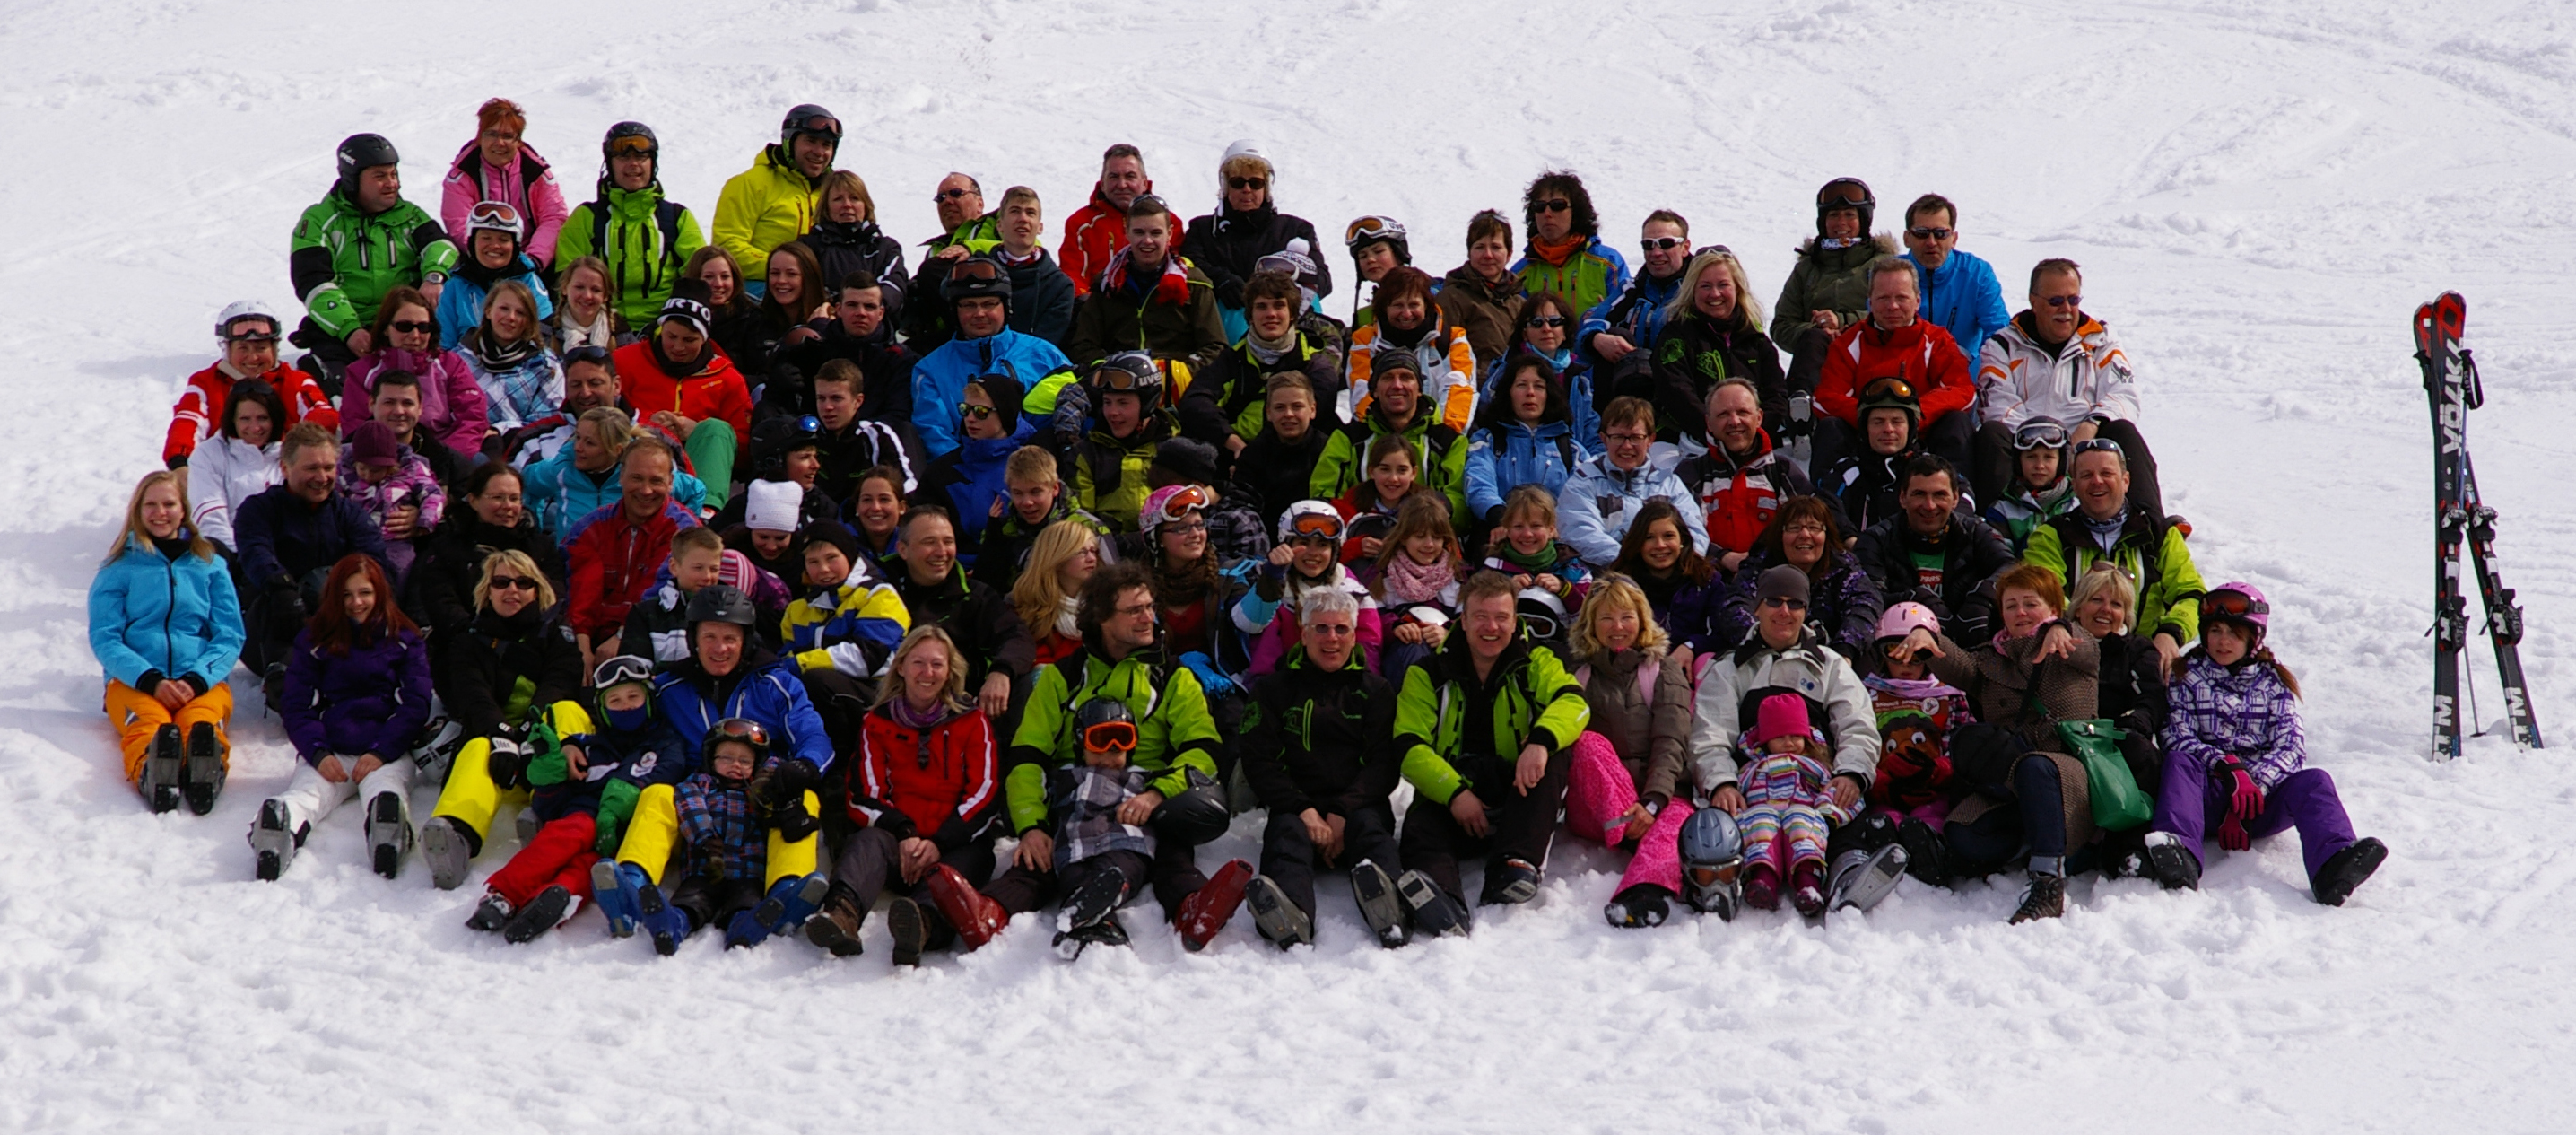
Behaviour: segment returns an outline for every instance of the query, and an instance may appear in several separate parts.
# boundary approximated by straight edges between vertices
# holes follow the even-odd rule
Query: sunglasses
[[[964,188],[951,188],[935,192],[933,197],[934,203],[941,203],[954,200],[959,200],[969,195],[974,191]]]
[[[1229,188],[1235,190],[1261,190],[1266,188],[1267,179],[1262,177],[1229,177],[1226,182]]]
[[[388,329],[397,333],[414,334],[428,334],[436,331],[436,323],[429,321],[419,321],[397,320],[388,323]]]
[[[2214,616],[2242,619],[2252,616],[2269,616],[2268,603],[2251,597],[2242,592],[2231,590],[2220,590],[2204,594],[2201,600],[2201,612],[2204,619]]]
[[[1641,241],[1643,249],[1648,252],[1667,251],[1684,245],[1688,242],[1680,238],[1664,237],[1662,238],[1646,238]]]
[[[493,575],[490,580],[490,588],[528,591],[533,592],[538,589],[538,580],[532,578],[498,575]]]
[[[1532,202],[1533,209],[1539,212],[1557,212],[1571,210],[1572,202],[1565,198],[1549,198]]]
[[[1156,530],[1158,534],[1177,534],[1186,535],[1205,532],[1208,525],[1202,520],[1192,520],[1188,521],[1167,521],[1159,525]]]
[[[2100,452],[2122,453],[2119,444],[2111,439],[2096,437],[2076,444],[2073,449],[2073,453],[2078,456],[2089,453]]]
[[[1138,731],[1133,722],[1101,722],[1083,730],[1083,742],[1086,748],[1102,751],[1132,751],[1137,747]]]
[[[1916,227],[1908,229],[1909,235],[1917,239],[1925,239],[1940,240],[1950,238],[1956,230],[1946,227]]]
[[[972,421],[980,421],[994,416],[997,412],[995,407],[984,405],[960,404],[960,413],[965,420]]]
[[[2053,308],[2066,308],[2070,309],[2080,307],[2082,296],[2078,295],[2053,296],[2045,297],[2045,302]]]
[[[1524,326],[1530,328],[1560,328],[1566,325],[1567,321],[1562,315],[1550,315],[1548,316],[1534,316],[1524,320]]]
[[[1888,661],[1903,664],[1919,664],[1927,661],[1930,656],[1930,650],[1920,650],[1906,651],[1900,642],[1888,644],[1884,649],[1884,655]]]
[[[1734,255],[1729,247],[1723,244],[1712,244],[1695,248],[1692,254],[1694,258],[1700,256],[1714,254],[1732,259]]]
[[[1809,606],[1806,601],[1780,596],[1764,598],[1761,603],[1765,607],[1772,607],[1800,611],[1806,610]]]

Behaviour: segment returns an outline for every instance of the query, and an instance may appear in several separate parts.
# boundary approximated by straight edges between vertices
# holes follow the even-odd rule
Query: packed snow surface
[[[2576,373],[2565,317],[2576,179],[2576,15],[2561,3],[1686,4],[1277,0],[1257,6],[1079,2],[217,4],[17,3],[0,22],[0,130],[18,165],[0,184],[0,351],[10,358],[0,430],[0,657],[0,1130],[1424,1130],[2120,1131],[2576,1129],[2576,855],[2566,847],[2576,788],[2576,512],[2565,503]],[[339,137],[380,130],[403,148],[409,196],[425,201],[489,95],[527,105],[530,141],[585,199],[606,124],[634,117],[660,132],[666,185],[703,218],[794,102],[822,102],[848,123],[841,164],[866,176],[896,237],[932,236],[931,186],[949,169],[1043,193],[1053,232],[1086,195],[1104,145],[1137,142],[1160,191],[1192,214],[1213,207],[1221,148],[1253,137],[1279,166],[1278,199],[1329,235],[1362,212],[1401,217],[1434,274],[1461,260],[1463,222],[1551,166],[1579,170],[1623,249],[1647,210],[1669,206],[1742,255],[1768,303],[1829,175],[1865,177],[1887,231],[1919,192],[1955,197],[1966,248],[1995,262],[2016,310],[2033,260],[2069,255],[2139,369],[2170,508],[2190,517],[2204,575],[2255,580],[2274,597],[2274,644],[2304,680],[2313,760],[2334,772],[2359,830],[2389,842],[2389,864],[2342,910],[2310,902],[2293,836],[2215,859],[2199,894],[2079,878],[2064,921],[2008,928],[2017,879],[1932,892],[1909,880],[1877,911],[1812,929],[1786,913],[1619,932],[1601,920],[1617,865],[1564,839],[1536,903],[1485,917],[1473,936],[1388,953],[1366,944],[1341,884],[1326,884],[1321,946],[1282,955],[1239,921],[1200,956],[1137,911],[1137,946],[1059,962],[1033,916],[982,952],[892,974],[879,919],[863,958],[834,961],[796,939],[729,954],[705,934],[669,960],[584,918],[524,949],[462,927],[477,888],[435,892],[418,863],[390,885],[365,870],[354,807],[321,827],[282,883],[255,883],[242,832],[294,758],[243,681],[231,788],[214,816],[148,815],[117,775],[82,599],[133,480],[150,467],[180,377],[210,361],[212,313],[236,297],[288,303],[287,230],[327,186]],[[2429,764],[2430,437],[2407,318],[2442,289],[2462,290],[2489,399],[2469,433],[2533,629],[2524,649],[2551,751],[2479,738],[2458,763]],[[2486,722],[2502,716],[2481,638],[2471,655]],[[1202,860],[1256,853],[1251,818]],[[507,858],[507,823],[476,875]]]

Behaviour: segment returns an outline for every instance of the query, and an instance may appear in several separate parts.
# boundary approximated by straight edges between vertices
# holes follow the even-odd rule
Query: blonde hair
[[[940,704],[952,710],[964,711],[973,707],[965,693],[967,661],[951,636],[937,624],[925,624],[910,631],[901,641],[889,657],[874,705],[883,706],[902,696],[904,684],[900,676],[900,668],[911,653],[934,644],[947,655],[948,673],[939,695]]]
[[[845,192],[857,199],[863,209],[863,220],[873,222],[877,220],[877,211],[872,196],[862,177],[852,171],[835,169],[825,176],[819,188],[818,203],[827,206],[835,192]]]
[[[1666,308],[1667,319],[1677,319],[1695,310],[1693,298],[1702,274],[1711,270],[1723,270],[1732,278],[1736,293],[1736,309],[1745,329],[1756,332],[1764,331],[1766,320],[1764,308],[1752,289],[1749,277],[1741,263],[1730,251],[1710,250],[1697,254],[1687,267],[1676,295]]]
[[[1596,577],[1576,614],[1569,636],[1569,648],[1576,658],[1586,660],[1607,657],[1611,652],[1603,646],[1596,630],[1598,619],[1612,607],[1625,607],[1634,611],[1639,619],[1639,629],[1633,648],[1648,660],[1661,660],[1669,647],[1669,637],[1655,617],[1648,599],[1639,585],[1622,573],[1610,572]]]
[[[171,485],[178,498],[181,526],[188,539],[187,551],[202,558],[213,560],[216,555],[213,545],[197,532],[192,521],[185,476],[177,470],[156,469],[143,476],[136,485],[130,498],[124,525],[101,565],[112,564],[131,547],[152,547],[153,539],[142,523],[141,508],[146,495],[153,486],[166,483]]]
[[[497,570],[503,568],[513,569],[522,576],[537,581],[535,605],[540,611],[552,608],[558,596],[551,582],[526,553],[516,549],[497,550],[485,557],[472,592],[473,605],[478,610],[486,606],[492,580]]]
[[[1096,542],[1099,536],[1089,526],[1069,518],[1055,522],[1042,530],[1033,542],[1026,564],[1015,582],[1011,594],[1011,603],[1032,635],[1042,635],[1055,624],[1067,595],[1058,576],[1062,565]]]
[[[1558,523],[1558,511],[1556,499],[1544,486],[1534,483],[1516,486],[1506,497],[1501,521],[1507,525],[1516,517],[1526,514],[1536,517],[1540,522],[1554,528]]]
[[[475,332],[491,343],[496,337],[490,314],[496,304],[506,298],[517,301],[524,317],[522,331],[516,342],[535,341],[542,333],[542,323],[539,318],[533,291],[518,279],[505,279],[498,282],[490,289],[482,306],[481,321]]]
[[[2078,609],[2090,598],[2105,591],[2113,593],[2121,602],[2125,615],[2122,632],[2132,632],[2136,629],[2138,614],[2136,586],[2125,571],[2110,559],[2095,561],[2092,567],[2076,580],[2068,597],[2068,610]]]

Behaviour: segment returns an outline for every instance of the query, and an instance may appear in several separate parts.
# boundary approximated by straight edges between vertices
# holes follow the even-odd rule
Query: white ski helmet
[[[255,318],[267,321],[275,333],[283,333],[283,323],[273,312],[270,306],[260,301],[252,300],[237,300],[223,308],[217,318],[215,329],[219,342],[229,342],[233,325],[242,320]]]

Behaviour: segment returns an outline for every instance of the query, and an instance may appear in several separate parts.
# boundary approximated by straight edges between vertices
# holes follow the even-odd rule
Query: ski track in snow
[[[726,12],[667,3],[457,6],[397,14],[155,1],[128,6],[27,3],[1,28],[0,125],[43,164],[0,185],[0,341],[12,357],[0,460],[16,504],[0,530],[0,776],[0,1130],[198,1129],[803,1130],[850,1123],[1002,1128],[1933,1131],[2182,1129],[2565,1131],[2576,1124],[2570,989],[2576,780],[2563,757],[2480,738],[2457,764],[2428,764],[2430,433],[2405,319],[2438,290],[2461,289],[2490,400],[2469,431],[2531,629],[2523,648],[2545,733],[2576,746],[2576,518],[2559,483],[2576,414],[2576,357],[2559,328],[2576,166],[2576,16],[2552,3],[2112,4],[1655,5],[1291,0],[1253,10],[1092,2],[772,1]],[[354,806],[322,825],[283,883],[255,884],[241,832],[294,759],[273,719],[239,715],[232,786],[213,817],[147,816],[115,774],[82,597],[134,478],[150,466],[180,377],[206,363],[210,313],[244,295],[286,304],[285,234],[329,180],[332,144],[363,128],[391,135],[424,202],[489,94],[517,97],[572,200],[585,199],[607,122],[647,120],[665,139],[665,184],[703,220],[790,103],[817,100],[845,116],[844,164],[866,176],[899,239],[932,235],[926,188],[949,168],[1041,190],[1058,233],[1111,140],[1134,140],[1177,208],[1206,211],[1222,146],[1250,135],[1279,163],[1281,201],[1327,235],[1367,211],[1403,218],[1423,268],[1446,270],[1469,212],[1512,204],[1543,165],[1580,170],[1623,252],[1644,212],[1669,204],[1744,257],[1767,303],[1810,225],[1813,186],[1848,172],[1876,187],[1882,231],[1925,189],[1962,202],[1963,247],[1994,262],[2010,297],[2035,258],[2071,255],[2142,373],[2148,431],[2206,577],[2254,579],[2280,600],[2274,639],[2305,682],[2312,753],[2392,859],[2344,910],[2309,902],[2293,837],[2213,860],[2200,894],[2080,878],[2062,924],[2005,927],[2018,879],[1931,892],[1909,880],[1876,912],[1812,930],[1781,914],[1619,933],[1601,922],[1617,864],[1566,838],[1536,903],[1485,917],[1474,936],[1387,953],[1365,945],[1344,884],[1324,884],[1320,947],[1282,956],[1237,920],[1205,955],[1186,955],[1146,901],[1127,915],[1138,944],[1060,963],[1030,916],[985,951],[890,974],[878,919],[862,959],[834,961],[796,940],[729,954],[704,935],[667,961],[583,918],[525,949],[462,928],[477,888],[434,892],[417,862],[392,885],[365,871]],[[2484,721],[2502,718],[2483,638],[2468,652]],[[542,51],[487,48],[493,27],[542,29]],[[1202,858],[1256,854],[1256,817]],[[596,61],[567,51],[588,25],[615,39]]]

